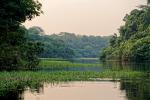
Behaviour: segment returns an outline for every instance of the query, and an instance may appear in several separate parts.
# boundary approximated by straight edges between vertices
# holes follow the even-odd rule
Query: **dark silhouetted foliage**
[[[9,70],[16,69],[28,69],[32,67],[35,67],[38,63],[38,56],[42,49],[41,47],[41,43],[32,41],[27,38],[27,30],[20,24],[28,20],[30,20],[36,16],[39,16],[41,12],[42,13],[41,9],[41,5],[38,1],[30,0],[0,0],[0,67],[3,71],[3,69]]]

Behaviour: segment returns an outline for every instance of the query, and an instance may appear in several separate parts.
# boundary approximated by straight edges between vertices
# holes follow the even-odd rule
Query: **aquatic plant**
[[[4,96],[5,95],[10,91],[22,90],[28,88],[28,87],[32,89],[36,89],[36,88],[41,86],[45,83],[60,82],[65,81],[63,82],[70,81],[98,81],[100,79],[105,79],[105,78],[113,80],[122,78],[131,79],[139,79],[143,77],[144,77],[144,73],[135,71],[111,71],[107,70],[109,71],[99,72],[74,72],[70,71],[68,72],[64,71],[56,72],[35,72],[31,71],[9,72],[0,72],[0,96]]]
[[[41,61],[39,65],[37,65],[41,68],[45,67],[49,67],[53,68],[51,67],[55,68],[53,67],[57,68],[70,67],[87,67],[85,66],[89,67],[93,67],[91,66],[97,67],[95,66],[100,66],[102,65],[98,63],[94,64],[79,63],[75,63],[70,61],[65,60],[61,60],[57,59],[58,60],[50,59],[41,59]]]

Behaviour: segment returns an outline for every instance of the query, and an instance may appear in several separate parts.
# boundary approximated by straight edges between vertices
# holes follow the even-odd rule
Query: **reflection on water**
[[[119,82],[113,83],[115,82],[72,82],[70,83],[65,83],[52,86],[53,85],[48,85],[44,87],[44,91],[41,93],[32,93],[32,92],[28,90],[24,92],[24,100],[57,100],[127,100],[126,98],[126,94],[125,92],[120,90],[120,84]]]
[[[62,71],[76,71],[89,72],[89,71],[100,72],[104,71],[104,68],[99,66],[95,66],[89,67],[91,66],[81,67],[77,67],[79,66],[75,67],[71,67],[57,68],[44,68],[36,70],[34,71],[44,71],[49,72]]]
[[[134,63],[136,62],[127,62],[113,61],[108,61],[103,63],[103,67],[108,68],[106,69],[117,70],[125,70],[140,71],[149,72],[150,70],[150,62]]]
[[[122,90],[125,90],[127,98],[129,99],[127,100],[150,100],[150,80],[140,79],[142,80],[127,80],[129,81],[125,80],[123,80],[119,83],[121,84],[120,87],[121,85],[120,89]]]
[[[76,58],[72,59],[72,62],[79,63],[84,63],[89,64],[87,63],[91,64],[100,63],[99,58]]]
[[[7,92],[5,93],[7,94],[2,97],[0,97],[0,100],[51,100],[77,100],[150,100],[150,64],[149,62],[145,63],[126,63],[118,62],[110,61],[112,62],[107,62],[103,63],[103,67],[112,70],[123,70],[128,71],[126,70],[144,72],[145,74],[142,78],[138,79],[120,79],[119,81],[115,82],[104,81],[94,82],[78,82],[62,83],[46,84],[48,85],[42,84],[44,85],[38,85],[32,89],[26,89],[24,90],[25,87],[22,88],[24,89],[14,90],[7,90],[2,92]]]
[[[41,93],[44,91],[44,85],[39,84],[35,87],[32,87],[27,89],[26,87],[25,89],[25,86],[20,87],[18,90],[8,90],[10,89],[3,91],[4,90],[0,90],[1,93],[2,91],[4,95],[2,96],[0,96],[0,100],[24,100],[25,91],[27,91],[29,89],[32,95],[32,93],[38,93],[36,94]],[[30,100],[29,98],[28,100]]]
[[[123,80],[123,79],[117,82],[108,81],[90,82],[76,82],[53,84],[49,84],[45,85],[42,87],[37,88],[37,90],[26,89],[26,90],[18,92],[12,91],[13,92],[8,92],[8,95],[5,97],[0,97],[0,100],[150,100],[150,81],[144,79],[142,80]]]
[[[16,91],[16,90],[13,91],[9,91],[8,90],[7,95],[3,96],[0,97],[0,100],[24,100],[23,97],[23,93],[24,95],[23,90],[18,91],[20,90]]]
[[[125,79],[120,79],[120,90],[124,90],[126,93],[126,97],[127,95],[128,100],[150,100],[150,62],[137,63],[129,62],[131,63],[127,62],[122,62],[112,61],[108,61],[110,62],[106,62],[102,65],[106,68],[111,70],[115,70],[119,71],[120,70],[131,71],[135,71],[144,72],[145,74],[142,78],[138,79],[129,79],[131,80]]]

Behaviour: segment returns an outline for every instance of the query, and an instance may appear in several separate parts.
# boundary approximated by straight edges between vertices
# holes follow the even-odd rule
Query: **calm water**
[[[36,89],[29,89],[14,91],[10,91],[6,97],[0,97],[0,100],[150,100],[150,76],[148,76],[150,71],[150,64],[149,62],[145,63],[125,63],[117,62],[111,61],[113,62],[101,63],[103,69],[120,70],[140,71],[145,72],[145,77],[144,77],[141,79],[126,79],[121,79],[118,81],[111,81],[107,80],[91,82],[77,82],[61,83],[63,82],[58,83],[44,84],[36,87]]]
[[[26,90],[24,93],[24,97],[23,95],[24,100],[127,100],[126,94],[124,90],[120,90],[120,83],[118,82],[72,82],[68,83],[62,83],[55,85],[50,85],[52,84],[47,85],[46,84],[40,93],[34,93],[29,90]]]
[[[57,68],[44,68],[36,70],[33,71],[38,71],[51,72],[64,71],[76,71],[87,72],[92,71],[101,72],[105,70],[106,69],[101,66],[95,66],[91,67],[71,67]]]
[[[99,58],[76,58],[72,60],[72,62],[79,63],[84,63],[95,64],[99,64],[100,63]]]

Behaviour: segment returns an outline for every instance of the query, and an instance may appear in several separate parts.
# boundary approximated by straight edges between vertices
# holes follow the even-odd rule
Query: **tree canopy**
[[[150,45],[149,47],[150,41],[149,42],[150,36],[150,7],[148,6],[145,7],[133,10],[130,14],[128,14],[124,17],[125,25],[120,27],[119,32],[119,36],[114,35],[112,38],[111,38],[109,47],[108,47],[103,50],[103,54],[101,55],[101,59],[104,60],[109,60],[111,59],[127,61],[141,61],[150,60]]]
[[[0,49],[0,65],[1,69],[20,69],[33,67],[37,65],[38,63],[37,55],[39,54],[42,49],[40,47],[41,44],[37,42],[31,41],[27,38],[27,30],[21,24],[27,20],[30,20],[35,17],[40,15],[41,12],[42,14],[41,7],[42,6],[38,1],[32,0],[0,0]]]
[[[44,45],[44,50],[40,57],[49,58],[53,57],[54,58],[58,57],[65,58],[82,57],[98,57],[99,53],[103,50],[102,49],[108,45],[109,36],[107,37],[96,36],[76,35],[73,33],[62,32],[58,34],[47,35],[44,33],[42,28],[38,27],[30,27],[28,31],[30,35],[29,35],[33,40],[42,42]]]
[[[18,26],[19,28],[19,25],[27,20],[30,20],[36,16],[39,16],[41,12],[42,14],[41,8],[42,4],[37,1],[33,0],[0,0],[0,5],[1,3],[0,10],[0,32],[2,31],[4,33],[8,31],[15,31]]]

